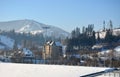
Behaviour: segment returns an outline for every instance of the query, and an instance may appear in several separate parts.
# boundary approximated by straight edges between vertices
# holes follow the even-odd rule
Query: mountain
[[[54,36],[58,38],[61,37],[68,37],[70,34],[67,32],[59,28],[54,26],[48,25],[41,23],[37,22],[37,21],[25,19],[26,20],[20,20],[10,21],[4,22],[0,22],[0,28],[3,32],[3,29],[5,31],[9,31],[14,29],[16,31],[14,32],[23,33],[29,33],[34,34],[43,33],[45,35],[50,36]],[[44,28],[48,27],[47,28],[47,29]]]

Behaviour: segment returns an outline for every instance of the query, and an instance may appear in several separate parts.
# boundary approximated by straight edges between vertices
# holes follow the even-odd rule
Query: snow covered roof
[[[61,46],[63,45],[59,42],[55,42],[56,46]]]
[[[81,76],[90,74],[98,72],[105,71],[109,69],[111,68],[92,67],[78,66],[73,66],[57,65],[46,65],[38,64],[40,65],[30,64],[23,64],[7,63],[0,63],[0,76],[3,77],[42,77],[40,76],[45,77],[79,77]]]
[[[23,52],[24,54],[29,56],[30,57],[34,56],[33,55],[32,51],[28,50],[30,49],[24,48],[23,47]]]
[[[55,44],[57,46],[61,46],[63,45],[59,42],[51,41],[49,41],[45,44],[51,45]]]
[[[115,48],[113,49],[117,52],[120,52],[120,46],[118,46]]]
[[[103,45],[97,44],[93,46],[92,49],[99,49],[103,47]]]

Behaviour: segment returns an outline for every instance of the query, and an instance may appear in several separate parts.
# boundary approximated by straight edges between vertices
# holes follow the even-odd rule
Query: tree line
[[[96,44],[105,43],[106,43],[110,44],[114,42],[114,43],[120,41],[120,35],[113,35],[112,22],[110,21],[111,22],[110,25],[110,29],[103,30],[103,32],[107,33],[106,34],[104,38],[100,38],[100,32],[95,32],[94,28],[94,24],[90,24],[86,27],[81,28],[83,29],[78,28],[78,27],[74,29],[71,33],[71,37],[66,39],[67,43],[67,52],[71,52],[79,50],[84,50],[84,49],[88,50],[92,49],[92,46]],[[97,34],[97,38],[96,36]]]
[[[0,34],[3,35],[7,36],[15,40],[15,48],[18,44],[24,46],[22,47],[27,47],[28,48],[36,45],[43,46],[46,41],[49,40],[53,39],[56,40],[60,40],[60,38],[58,38],[50,36],[46,36],[42,33],[37,34],[25,33],[19,33],[14,31],[16,30],[5,31],[1,31],[0,29]]]
[[[94,26],[95,25],[91,24],[89,25],[87,26],[89,27],[84,27],[83,26],[82,31],[81,33],[80,28],[78,28],[78,27],[71,32],[71,38],[67,39],[67,51],[71,51],[78,50],[82,49],[89,48],[95,44],[96,43],[95,36]]]

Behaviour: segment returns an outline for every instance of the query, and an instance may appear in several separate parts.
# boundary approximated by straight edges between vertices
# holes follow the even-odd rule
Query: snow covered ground
[[[78,77],[89,74],[97,72],[103,71],[107,69],[110,69],[108,68],[92,67],[77,66],[73,66],[57,65],[48,65],[38,64],[40,65],[36,64],[23,64],[7,63],[0,63],[0,77]]]

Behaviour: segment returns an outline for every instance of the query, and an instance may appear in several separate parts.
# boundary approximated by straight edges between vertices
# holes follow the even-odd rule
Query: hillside
[[[0,35],[0,49],[13,49],[14,44],[14,40],[6,36]]]
[[[106,34],[107,31],[98,31],[97,33],[96,31],[96,39],[98,36],[98,32],[99,32],[100,39],[101,37],[102,39],[105,38]],[[119,28],[117,29],[113,29],[112,35],[113,34],[115,36],[119,36],[120,34],[120,29]]]

